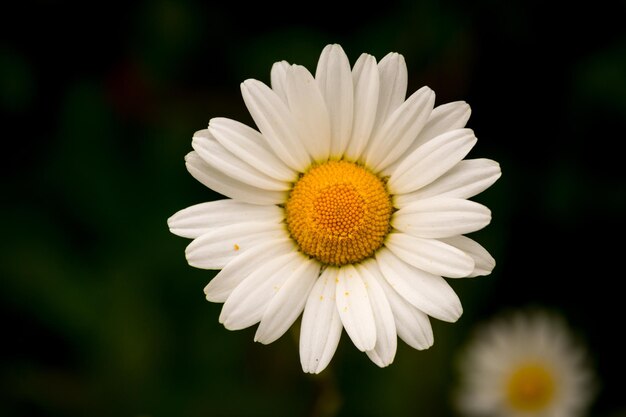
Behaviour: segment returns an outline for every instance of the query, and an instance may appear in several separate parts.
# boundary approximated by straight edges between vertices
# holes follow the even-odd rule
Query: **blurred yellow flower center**
[[[298,180],[292,190],[285,206],[287,223],[290,234],[304,253],[324,264],[339,266],[347,264],[357,263],[373,255],[383,242],[390,229],[389,222],[392,210],[391,200],[382,179],[362,167],[348,161],[330,161],[313,167]]]
[[[554,399],[556,388],[555,380],[552,372],[543,365],[530,363],[523,365],[514,370],[509,377],[507,385],[507,395],[511,407],[519,411],[532,412],[541,410],[547,407]]]

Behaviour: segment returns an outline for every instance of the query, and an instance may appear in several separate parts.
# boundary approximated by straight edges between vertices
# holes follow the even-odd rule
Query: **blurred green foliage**
[[[271,5],[211,4],[193,0],[161,0],[108,6],[41,1],[32,6],[13,2],[2,18],[0,52],[0,105],[3,123],[2,215],[4,235],[0,249],[0,307],[5,323],[0,380],[0,416],[315,416],[454,416],[449,397],[455,382],[455,355],[476,322],[506,308],[537,303],[561,310],[590,345],[604,386],[593,409],[596,416],[616,415],[623,406],[620,386],[625,370],[623,350],[615,343],[615,331],[622,326],[621,295],[614,287],[622,276],[620,242],[626,198],[620,147],[626,126],[626,43],[624,2],[568,7],[568,19],[563,18],[560,6],[518,1],[502,4],[488,0],[472,2],[393,1],[376,8],[358,7],[341,12],[334,4],[312,4],[288,17],[273,13]],[[180,208],[220,197],[195,181],[184,169],[183,157],[191,148],[191,136],[213,117],[227,116],[252,124],[239,95],[239,83],[249,77],[268,82],[271,63],[281,59],[306,65],[312,71],[325,43],[340,42],[353,62],[362,51],[380,58],[392,50],[406,55],[410,92],[426,84],[436,90],[438,103],[466,99],[474,109],[470,124],[480,140],[470,156],[499,160],[504,174],[494,187],[475,198],[492,209],[493,223],[475,236],[499,261],[491,277],[452,281],[466,312],[456,325],[433,321],[435,346],[418,353],[400,342],[395,364],[380,370],[352,346],[345,334],[330,369],[317,377],[301,374],[295,329],[270,346],[252,343],[254,328],[230,333],[217,322],[220,306],[205,301],[202,289],[215,273],[188,267],[183,254],[188,241],[169,234],[165,220]]]

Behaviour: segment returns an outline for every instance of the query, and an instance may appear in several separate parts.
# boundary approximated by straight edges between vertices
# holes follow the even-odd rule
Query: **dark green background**
[[[305,416],[336,411],[338,416],[453,416],[450,396],[456,382],[454,361],[475,325],[504,310],[539,305],[561,312],[590,351],[601,385],[592,416],[624,416],[624,314],[624,218],[626,202],[623,143],[626,139],[626,5],[625,1],[570,3],[511,1],[388,1],[368,6],[364,2],[341,11],[336,3],[292,3],[288,9],[266,1],[249,7],[235,2],[211,3],[165,0],[131,3],[74,3],[53,0],[5,4],[0,15],[0,106],[2,113],[0,313],[3,322],[0,349],[0,416],[179,416]],[[390,50],[404,54],[409,68],[409,93],[426,84],[437,92],[437,103],[466,99],[474,109],[469,123],[480,140],[469,156],[496,159],[502,166],[503,178],[475,199],[490,206],[493,223],[475,236],[498,260],[492,276],[450,282],[463,301],[465,315],[455,325],[434,321],[435,345],[426,352],[413,351],[400,341],[395,363],[382,371],[354,348],[345,333],[330,368],[317,378],[301,373],[295,332],[268,346],[253,343],[254,328],[230,333],[217,322],[221,305],[206,303],[202,290],[214,273],[190,268],[183,257],[187,240],[169,234],[165,219],[188,205],[218,198],[187,174],[182,157],[191,149],[191,135],[219,115],[252,123],[239,94],[239,83],[249,77],[268,82],[271,63],[283,59],[313,68],[326,43],[341,43],[352,62],[364,51],[381,58]]]

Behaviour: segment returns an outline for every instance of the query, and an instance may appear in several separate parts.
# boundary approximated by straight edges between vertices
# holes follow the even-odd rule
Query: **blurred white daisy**
[[[443,277],[456,278],[490,274],[496,262],[482,246],[464,235],[488,225],[492,215],[487,207],[467,199],[491,186],[501,175],[499,164],[489,159],[462,160],[477,142],[472,130],[465,128],[471,109],[465,102],[454,102],[434,107],[435,94],[425,86],[406,99],[407,70],[403,56],[392,52],[379,61],[363,53],[352,68],[340,45],[328,45],[321,54],[314,77],[305,67],[278,61],[271,69],[271,87],[251,78],[241,84],[242,97],[259,131],[231,119],[213,118],[206,129],[196,132],[185,164],[190,173],[204,185],[230,198],[201,204],[180,211],[167,220],[172,234],[194,239],[185,252],[190,266],[221,270],[205,289],[207,300],[224,304],[219,320],[227,329],[236,330],[259,324],[254,340],[267,344],[281,337],[303,312],[300,335],[300,358],[304,372],[319,373],[332,359],[344,327],[355,346],[382,367],[393,362],[398,336],[415,349],[427,349],[434,341],[428,316],[454,323],[462,313],[461,301]]]
[[[575,417],[585,415],[594,394],[594,378],[585,347],[572,335],[561,315],[541,310],[523,310],[494,319],[491,323],[479,328],[459,359],[461,378],[458,388],[457,405],[463,415],[487,417]]]

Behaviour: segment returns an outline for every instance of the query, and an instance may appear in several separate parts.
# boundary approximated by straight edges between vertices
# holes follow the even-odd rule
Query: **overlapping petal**
[[[249,327],[259,322],[268,305],[279,289],[301,263],[300,254],[292,252],[270,259],[249,275],[233,290],[224,304],[218,321],[230,330],[237,330]]]
[[[331,157],[338,159],[342,156],[351,136],[354,106],[354,86],[349,61],[341,46],[335,44],[326,46],[321,54],[316,70],[315,79],[324,98],[330,117],[331,139],[331,147],[330,151]]]
[[[293,252],[296,248],[292,240],[286,236],[281,238],[265,240],[257,244],[248,250],[238,254],[231,260],[217,274],[204,288],[204,292],[208,301],[224,303],[230,294],[246,277],[266,263],[269,259]]]
[[[409,235],[404,233],[392,232],[387,237],[385,245],[388,249],[405,262],[415,267],[436,275],[440,275],[453,278],[465,277],[472,273],[474,266],[474,260],[463,251],[453,246],[436,239],[421,238]]]
[[[294,65],[287,69],[286,80],[286,94],[290,109],[296,124],[296,128],[302,144],[313,160],[319,163],[326,161],[331,151],[331,126],[327,106],[314,78],[305,67]]]
[[[380,78],[380,84],[377,111],[374,126],[374,131],[383,124],[392,113],[404,102],[406,95],[408,83],[408,72],[405,61],[403,56],[397,53],[388,53],[378,64],[378,70]]]
[[[283,335],[291,326],[303,311],[305,303],[312,288],[318,278],[321,265],[318,263],[300,254],[301,258],[300,262],[282,286],[278,287],[276,295],[272,299],[263,315],[255,336],[255,341],[267,344],[271,343]]]
[[[390,224],[396,229],[416,237],[431,238],[442,238],[470,233],[482,229],[491,221],[491,211],[483,205],[469,200],[454,198],[434,197],[432,198],[418,200],[405,206],[394,213]]]
[[[392,113],[388,116],[384,123],[373,134],[365,154],[365,165],[377,173],[401,157],[410,146],[425,124],[433,108],[435,97],[434,91],[427,87],[423,87],[413,94]]]
[[[387,249],[383,248],[377,252],[376,259],[384,277],[393,289],[412,305],[430,316],[444,321],[455,322],[462,315],[462,308],[459,298],[447,282],[441,277],[424,271],[406,263]]]
[[[289,63],[285,60],[274,63],[272,66],[270,75],[271,85],[272,90],[287,104],[286,85],[286,72],[289,67]]]
[[[251,220],[250,222],[220,227],[202,235],[191,242],[187,247],[185,253],[188,263],[192,266],[204,269],[222,269],[237,255],[244,252],[259,243],[264,241],[278,239],[286,236],[284,225],[265,222],[255,222]]]
[[[484,247],[472,239],[465,236],[454,236],[446,238],[440,240],[443,242],[453,246],[463,251],[473,259],[475,265],[473,271],[466,277],[472,277],[486,275],[490,274],[494,268],[496,263],[495,260]]]
[[[436,196],[441,197],[449,197],[465,199],[470,198],[480,193],[492,185],[501,175],[500,165],[496,162],[488,159],[469,159],[461,161],[435,181],[413,192],[405,194],[399,194],[394,197],[394,205],[399,208],[420,200]]]
[[[337,348],[343,328],[335,300],[336,288],[336,282],[339,272],[337,268],[326,268],[315,284],[308,297],[302,318],[299,347],[301,364],[304,372],[317,374],[326,368],[333,356]]]
[[[220,171],[207,164],[194,150],[186,155],[185,162],[187,169],[192,176],[204,185],[232,199],[248,203],[263,205],[283,203],[287,197],[287,191],[280,191],[266,190],[244,183],[224,174]]]
[[[376,326],[371,304],[366,286],[361,276],[352,265],[345,265],[339,269],[335,296],[338,310],[344,327],[349,336],[357,348],[362,351],[373,350],[376,342]]]
[[[470,106],[466,103],[462,101],[457,101],[440,105],[434,108],[430,114],[427,121],[422,129],[405,152],[405,156],[409,154],[428,141],[436,137],[449,131],[464,128],[471,114]],[[400,159],[387,167],[382,171],[382,175],[389,176],[403,159]]]
[[[257,169],[269,177],[286,182],[293,182],[297,177],[297,172],[288,167],[279,159],[259,132],[239,122],[225,118],[215,118],[210,121],[208,128],[210,132],[220,144],[234,155],[249,165]]]
[[[292,169],[302,172],[307,168],[311,161],[310,157],[305,148],[301,144],[296,123],[285,102],[271,88],[259,81],[250,78],[241,84],[242,97],[253,119],[269,145],[283,162]]]
[[[374,260],[369,260],[355,267],[357,272],[365,284],[370,302],[375,324],[376,332],[376,343],[373,349],[365,351],[369,358],[380,367],[385,367],[392,363],[395,357],[397,346],[397,336],[395,319],[389,301],[381,284],[384,279],[378,269]]]
[[[284,213],[282,209],[274,205],[256,205],[229,199],[223,199],[194,205],[179,211],[173,215],[168,220],[168,225],[171,232],[179,236],[194,239],[216,228],[235,224],[248,222],[253,219],[258,222],[265,222],[278,224],[284,220]]]
[[[378,267],[377,263],[371,263],[368,267],[368,272],[376,274],[378,281],[386,296],[393,313],[397,334],[405,343],[414,348],[420,350],[428,349],[434,342],[434,337],[431,324],[427,314],[417,308],[410,303],[396,291],[382,275]]]
[[[448,171],[464,158],[476,143],[476,139],[471,129],[458,129],[440,135],[421,146],[403,160],[389,178],[388,186],[391,194],[405,194],[416,190],[429,184]]]
[[[207,164],[223,173],[223,174],[241,182],[257,187],[264,190],[281,191],[286,191],[290,189],[290,184],[284,181],[277,180],[268,176],[230,152],[215,139],[208,129],[195,132],[192,142],[192,146],[197,153]]]
[[[344,156],[349,160],[356,161],[367,147],[374,124],[377,112],[379,95],[380,82],[380,78],[376,61],[373,56],[366,54],[362,54],[355,64],[352,72],[354,88],[354,102],[353,121],[351,138],[345,151]]]

